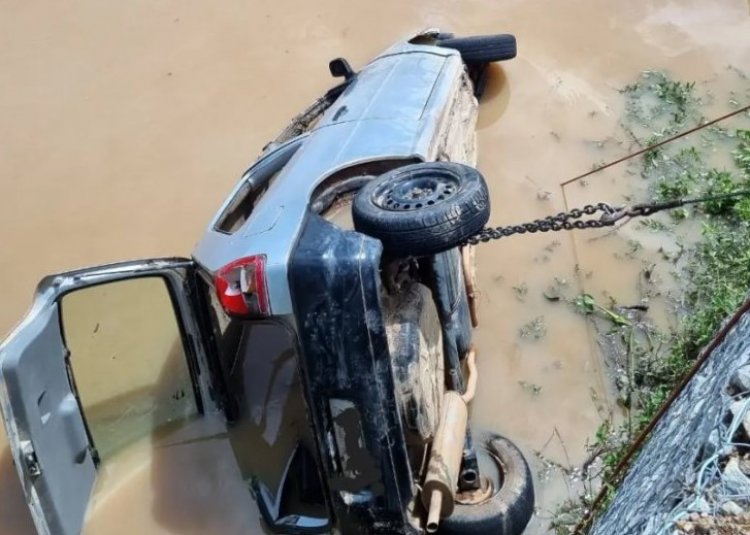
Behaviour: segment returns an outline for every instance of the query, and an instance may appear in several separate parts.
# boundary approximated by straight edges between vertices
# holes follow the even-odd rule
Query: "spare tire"
[[[491,479],[493,486],[493,493],[483,501],[473,504],[456,503],[452,514],[440,521],[439,535],[520,535],[524,531],[534,512],[534,492],[531,472],[522,454],[514,444],[500,435],[489,433],[478,433],[474,441],[478,457],[481,476]]]
[[[468,64],[485,63],[506,60],[516,57],[517,53],[517,45],[515,36],[510,34],[496,34],[494,35],[477,36],[458,38],[439,39],[436,44],[442,47],[455,49],[459,51],[464,61]]]
[[[489,219],[490,211],[489,191],[482,175],[474,168],[461,164],[445,162],[433,162],[408,165],[386,173],[366,184],[356,195],[353,205],[353,222],[356,230],[381,240],[386,254],[396,257],[431,255],[448,250],[461,244],[482,229]]]

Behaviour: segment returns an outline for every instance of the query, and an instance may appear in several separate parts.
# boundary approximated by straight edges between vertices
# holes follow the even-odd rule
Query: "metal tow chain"
[[[612,206],[603,202],[588,205],[522,224],[496,227],[486,227],[466,240],[466,244],[475,245],[518,234],[607,227],[612,226],[622,219],[643,216],[647,216],[660,211],[672,209],[691,204],[741,197],[750,196],[750,190],[739,190],[729,193],[648,203],[642,203],[626,206]],[[584,216],[592,216],[601,213],[600,218],[582,219]]]

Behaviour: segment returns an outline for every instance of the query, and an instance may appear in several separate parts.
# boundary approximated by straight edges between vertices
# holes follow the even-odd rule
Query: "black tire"
[[[483,63],[507,60],[516,57],[517,53],[517,43],[514,35],[508,34],[494,34],[496,35],[477,36],[458,38],[452,38],[439,40],[437,44],[442,47],[451,48],[459,51],[464,61],[468,64]]]
[[[481,64],[475,64],[467,65],[468,73],[474,88],[474,95],[480,103],[481,102],[486,89],[488,78],[488,64],[483,63]]]
[[[355,229],[380,240],[387,254],[397,257],[431,255],[456,247],[483,228],[489,219],[490,209],[489,193],[483,177],[476,169],[465,165],[445,162],[433,162],[408,165],[386,173],[366,184],[355,197],[352,212]]]
[[[493,495],[484,502],[474,505],[455,504],[454,513],[440,521],[439,535],[520,535],[526,527],[534,511],[534,493],[531,472],[522,454],[512,442],[497,434],[478,433],[475,440],[481,475],[492,478],[495,490]]]

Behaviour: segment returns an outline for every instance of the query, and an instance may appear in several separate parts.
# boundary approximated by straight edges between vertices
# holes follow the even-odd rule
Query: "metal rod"
[[[454,501],[462,458],[463,447],[467,429],[468,415],[468,410],[460,394],[454,391],[448,391],[444,394],[440,421],[432,445],[427,472],[422,488],[422,502],[428,512],[427,531],[432,532],[437,531],[440,517],[452,514],[454,507]]]
[[[461,248],[461,257],[464,280],[467,296],[472,327],[476,328],[478,324],[477,300],[478,294],[476,287],[476,274],[474,256],[475,252],[472,245],[467,245]]]
[[[470,429],[467,426],[458,485],[460,492],[479,490],[481,483],[477,455],[474,447]],[[465,357],[467,374],[466,381],[466,387],[462,399],[467,406],[473,399],[475,395],[477,386],[478,374],[476,364],[476,350],[472,345]]]
[[[750,104],[707,122],[670,137],[658,143],[653,144],[601,166],[563,182],[560,185],[564,187],[573,182],[587,177],[605,169],[613,166],[657,148],[675,140],[717,123],[750,110]]]
[[[435,489],[432,493],[430,500],[430,506],[428,514],[426,529],[427,533],[433,533],[437,532],[441,516],[442,502],[442,494],[439,490]]]

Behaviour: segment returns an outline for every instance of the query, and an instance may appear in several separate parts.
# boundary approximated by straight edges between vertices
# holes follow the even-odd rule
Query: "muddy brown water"
[[[37,4],[10,0],[2,3],[0,59],[0,274],[3,296],[0,330],[8,331],[28,307],[36,281],[49,272],[129,258],[188,253],[207,222],[243,170],[287,120],[332,83],[325,70],[328,59],[345,54],[355,68],[400,37],[428,25],[449,28],[462,35],[509,31],[518,35],[519,57],[495,70],[479,122],[479,165],[492,187],[493,224],[516,223],[564,209],[561,182],[634,149],[626,138],[603,144],[591,143],[616,135],[623,104],[618,90],[646,69],[669,69],[676,78],[704,82],[716,95],[726,95],[732,83],[730,65],[750,71],[750,7],[746,0],[700,1],[514,1],[312,2],[133,2],[116,4],[91,1]],[[567,479],[546,472],[534,451],[561,465],[576,465],[586,457],[585,443],[613,406],[591,326],[568,308],[549,304],[540,293],[558,277],[576,291],[611,292],[622,302],[637,298],[631,283],[634,271],[612,255],[627,245],[627,238],[615,236],[606,247],[593,246],[583,237],[544,235],[504,240],[478,251],[481,304],[478,343],[481,378],[471,417],[477,425],[498,430],[519,443],[537,472],[538,514],[526,532],[544,534],[551,509],[568,496]],[[116,459],[98,481],[86,533],[259,533],[257,513],[251,508],[219,423],[203,421],[138,444]],[[0,449],[0,534],[27,534],[33,531],[7,452]],[[607,185],[591,189],[575,184],[565,189],[569,206],[622,194],[627,175],[612,168]],[[518,335],[523,326],[542,316],[545,335],[537,340]],[[709,113],[722,113],[726,100],[718,97]],[[580,276],[574,265],[584,262],[591,276]]]

